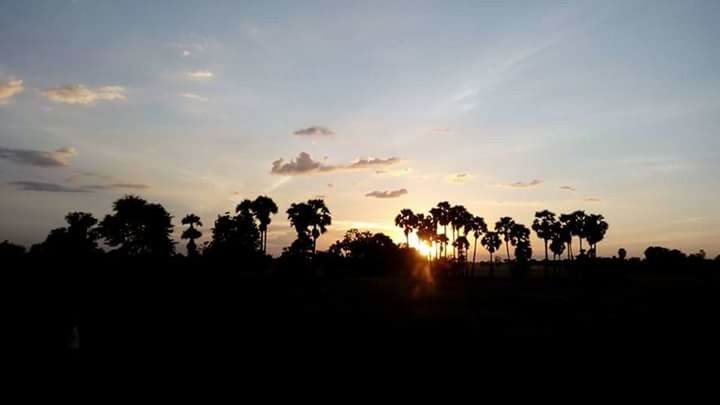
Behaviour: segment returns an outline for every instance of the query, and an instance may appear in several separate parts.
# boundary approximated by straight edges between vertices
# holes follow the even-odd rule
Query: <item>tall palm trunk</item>
[[[505,238],[505,242],[507,258],[508,262],[510,261],[509,244],[509,239],[506,233]]]
[[[453,258],[456,258],[456,247],[454,242],[456,239],[455,235],[456,233],[456,229],[454,225],[452,227],[451,225],[452,232],[452,236],[453,242],[452,247],[453,245]]]
[[[582,241],[582,237],[578,236],[579,242],[579,253],[582,253],[583,247]]]
[[[545,251],[545,256],[544,271],[544,275],[547,279],[549,270],[548,269],[549,264],[548,253],[548,239],[544,239]]]
[[[471,268],[471,272],[474,277],[475,271],[475,262],[476,258],[477,242],[477,238],[478,240],[477,236],[474,241],[473,258]]]
[[[406,247],[410,248],[409,247],[409,232],[405,232],[406,240]]]
[[[490,252],[490,278],[494,278],[494,266],[495,264],[493,258],[493,254],[494,253]]]

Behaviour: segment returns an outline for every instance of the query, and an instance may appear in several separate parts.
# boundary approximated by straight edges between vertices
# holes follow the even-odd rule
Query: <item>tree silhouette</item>
[[[218,216],[212,229],[212,238],[205,251],[205,254],[212,257],[227,257],[247,259],[255,257],[261,249],[260,233],[251,212],[243,209],[234,216],[231,216],[229,212]]]
[[[188,239],[187,248],[188,257],[196,257],[198,254],[197,247],[194,241],[202,236],[202,233],[195,227],[202,227],[203,225],[200,219],[197,215],[191,213],[186,215],[181,221],[182,225],[188,225],[189,227],[182,232],[181,239]]]
[[[491,277],[494,277],[494,266],[493,255],[500,247],[502,243],[500,236],[497,232],[490,231],[485,233],[481,240],[481,243],[486,249],[489,253],[490,257],[491,273],[490,272]]]
[[[453,257],[457,256],[456,255],[456,247],[454,242],[459,234],[459,229],[463,227],[467,221],[469,221],[472,216],[463,205],[455,205],[449,208],[448,214],[449,218],[449,222],[451,226],[453,243]]]
[[[508,217],[501,217],[499,221],[495,225],[495,232],[502,236],[506,246],[507,261],[511,261],[509,247],[511,239],[511,235],[512,229],[515,224],[515,222],[512,218]]]
[[[472,270],[474,274],[474,271],[476,259],[477,243],[479,238],[488,231],[484,218],[477,216],[473,216],[465,225],[465,229],[464,231],[466,235],[471,232],[474,238],[473,249],[472,266]]]
[[[626,249],[623,248],[619,248],[618,251],[618,258],[621,260],[625,260],[627,255],[627,253]]]
[[[559,237],[566,241],[568,253],[568,259],[571,260],[574,258],[572,246],[572,237],[574,234],[572,230],[578,228],[575,224],[575,218],[573,214],[561,214],[558,218],[561,226],[558,230],[558,237]]]
[[[288,218],[291,224],[295,229],[298,236],[296,247],[307,247],[306,241],[312,241],[310,246],[314,256],[316,250],[316,242],[320,235],[326,232],[327,226],[331,225],[331,214],[329,210],[322,199],[312,199],[304,203],[293,203],[287,211]]]
[[[261,248],[264,254],[267,254],[267,233],[268,227],[271,222],[271,215],[278,214],[278,207],[272,199],[266,196],[258,196],[251,204],[252,209],[255,217],[259,223],[259,228],[261,239]]]
[[[105,216],[99,225],[99,233],[105,240],[106,244],[112,247],[118,247],[116,253],[131,256],[146,256],[167,257],[174,253],[174,243],[170,237],[173,227],[170,214],[159,204],[149,203],[140,197],[129,195],[114,202],[113,207],[114,214]]]
[[[515,248],[516,255],[516,259],[519,260],[529,259],[529,257],[526,258],[524,255],[527,251],[531,252],[530,247],[530,229],[523,225],[516,223],[512,225],[510,232],[510,242]],[[520,247],[521,255],[519,256],[517,255],[518,249]]]
[[[425,243],[427,246],[432,247],[432,243],[435,241],[437,233],[436,231],[437,227],[436,223],[434,219],[431,215],[426,215],[421,213],[417,214],[418,224],[418,228],[417,233],[418,239]],[[428,259],[430,262],[432,253],[432,249],[429,249],[428,255]]]
[[[430,214],[435,222],[435,226],[439,225],[443,227],[443,235],[445,235],[445,240],[447,240],[447,225],[450,224],[451,219],[450,215],[451,205],[446,201],[437,203],[436,207],[430,209]],[[446,244],[442,245],[445,252],[447,251]]]
[[[462,264],[466,263],[467,254],[467,250],[469,247],[469,242],[465,235],[459,235],[453,242],[453,247],[457,249],[457,253],[458,263]]]
[[[68,227],[57,228],[50,231],[46,239],[43,243],[32,246],[31,251],[33,255],[84,257],[100,253],[97,242],[99,236],[97,230],[93,228],[98,222],[91,213],[77,212],[70,212],[65,217]]]
[[[557,258],[562,256],[566,248],[566,241],[559,237],[555,237],[556,234],[553,234],[553,238],[551,240],[549,247],[553,254],[553,259],[557,261]]]
[[[548,255],[548,246],[549,242],[553,237],[554,229],[557,222],[556,215],[548,210],[544,210],[535,213],[535,218],[531,227],[538,237],[544,241],[545,257],[546,264],[549,260]]]
[[[0,245],[0,259],[16,259],[22,257],[25,253],[25,247],[11,243],[5,239]]]
[[[583,240],[586,236],[585,228],[586,216],[585,212],[581,210],[577,210],[569,214],[564,214],[560,216],[560,221],[564,223],[567,228],[572,236],[577,236],[579,241],[579,249],[578,253],[581,254],[583,253]],[[571,257],[572,255],[572,245],[570,245]]]
[[[596,214],[590,214],[585,217],[585,221],[583,229],[589,245],[590,245],[591,257],[595,257],[597,254],[597,244],[604,239],[604,236],[607,231],[609,226],[602,215]]]
[[[406,238],[406,246],[409,247],[409,234],[417,228],[418,224],[418,219],[411,209],[402,209],[400,213],[395,217],[395,225],[403,229],[403,232]]]

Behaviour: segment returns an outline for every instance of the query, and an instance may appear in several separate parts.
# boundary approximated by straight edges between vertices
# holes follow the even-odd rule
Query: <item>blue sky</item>
[[[204,219],[207,234],[215,215],[232,209],[238,200],[268,193],[283,210],[292,202],[324,195],[336,222],[320,245],[330,243],[354,225],[400,236],[391,223],[396,212],[405,207],[424,211],[443,199],[462,205],[491,222],[505,214],[529,225],[535,211],[546,208],[559,212],[580,209],[604,214],[611,226],[600,253],[610,254],[622,245],[638,257],[650,243],[720,254],[718,170],[720,115],[720,2],[710,1],[307,2],[91,1],[4,1],[0,26],[0,238],[27,244],[38,242],[71,210],[86,210],[102,217],[116,198],[131,192],[162,203],[177,217],[193,211]],[[276,252],[293,237],[284,215],[277,216],[269,235],[271,250]],[[282,175],[271,173],[274,161],[290,162],[302,153],[331,170],[314,171],[297,164]],[[403,190],[396,199],[365,197],[369,192]],[[293,132],[316,126],[329,129],[330,134],[297,135]],[[377,159],[361,168],[349,168],[357,159]],[[38,156],[57,160],[53,166],[38,165]],[[23,161],[18,150],[36,153]]]

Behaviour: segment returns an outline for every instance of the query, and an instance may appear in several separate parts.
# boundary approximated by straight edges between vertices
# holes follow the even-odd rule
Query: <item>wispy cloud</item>
[[[103,190],[123,189],[130,190],[142,190],[147,189],[150,187],[143,184],[119,183],[100,185],[69,186],[61,184],[45,182],[31,181],[13,181],[8,184],[15,186],[18,190],[25,191],[51,192],[64,193],[88,193]]]
[[[450,175],[446,177],[446,180],[451,183],[458,184],[464,184],[468,182],[472,179],[472,175],[471,175],[467,173],[456,173]]]
[[[18,164],[42,167],[64,167],[69,165],[68,159],[76,155],[77,153],[76,149],[72,147],[65,147],[52,151],[0,148],[0,159],[4,159]]]
[[[210,100],[206,97],[191,93],[182,93],[178,96],[191,100],[201,102],[206,102]]]
[[[310,126],[310,127],[299,129],[293,132],[293,134],[298,136],[313,137],[331,137],[335,135],[335,132],[328,128],[323,126]]]
[[[18,190],[27,191],[52,192],[65,193],[77,193],[92,192],[88,190],[81,187],[71,187],[59,184],[53,183],[30,181],[13,181],[8,184],[15,186]]]
[[[189,78],[196,79],[202,79],[200,80],[210,79],[214,77],[214,75],[211,71],[205,70],[197,70],[187,74]]]
[[[594,197],[588,197],[584,199],[584,201],[589,202],[600,202],[601,200],[600,198]]]
[[[573,187],[568,185],[564,185],[559,188],[561,189],[569,191],[575,191],[577,190]]]
[[[297,157],[287,162],[283,159],[279,159],[273,162],[271,172],[272,174],[289,176],[314,174],[328,172],[344,170],[360,170],[383,166],[389,166],[400,162],[400,158],[390,158],[386,159],[374,158],[359,159],[347,165],[328,165],[313,159],[307,152],[301,152]]]
[[[356,169],[369,168],[381,166],[389,166],[400,162],[400,159],[395,157],[385,159],[377,158],[373,158],[359,159],[351,163],[347,168],[352,169]]]
[[[504,187],[517,188],[530,188],[538,186],[544,182],[543,180],[535,179],[532,180],[528,182],[525,182],[519,181],[505,185],[503,185]]]
[[[408,193],[408,190],[404,189],[393,190],[381,191],[373,191],[364,195],[367,197],[372,197],[376,198],[385,199],[397,198]]]
[[[99,101],[119,101],[127,99],[125,87],[117,86],[104,86],[92,88],[81,84],[75,84],[58,87],[50,88],[40,92],[50,100],[56,102],[71,104],[91,105]]]
[[[4,105],[8,103],[12,97],[20,93],[24,90],[23,84],[23,80],[17,80],[11,79],[4,82],[0,82],[0,105]]]

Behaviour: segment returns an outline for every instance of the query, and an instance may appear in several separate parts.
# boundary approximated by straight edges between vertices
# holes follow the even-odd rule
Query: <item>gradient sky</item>
[[[190,211],[202,217],[206,236],[216,215],[232,209],[239,200],[267,193],[284,211],[290,203],[323,195],[333,215],[333,227],[318,243],[326,247],[351,226],[385,232],[401,240],[391,221],[402,207],[424,212],[441,200],[463,205],[492,224],[504,214],[530,226],[535,211],[547,208],[558,213],[578,209],[604,214],[611,226],[599,254],[610,255],[622,246],[638,257],[647,245],[663,245],[693,252],[704,248],[712,257],[720,252],[720,187],[720,1],[367,1],[287,2],[26,0],[2,2],[0,17],[0,238],[27,245],[42,241],[50,228],[62,226],[65,212],[83,210],[102,218],[116,199],[129,192],[163,204],[177,219]],[[284,214],[276,216],[269,234],[270,251],[276,253],[294,237]]]

